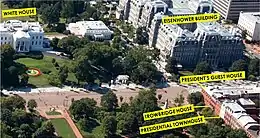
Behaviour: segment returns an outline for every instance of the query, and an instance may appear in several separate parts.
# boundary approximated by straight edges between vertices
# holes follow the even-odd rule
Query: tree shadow
[[[89,118],[88,121],[87,127],[83,130],[90,133],[92,133],[92,132],[94,129],[95,128],[98,126],[100,126],[99,122],[95,119]]]

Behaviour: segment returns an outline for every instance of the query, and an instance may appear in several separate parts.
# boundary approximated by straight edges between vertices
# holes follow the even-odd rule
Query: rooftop
[[[109,30],[109,28],[101,21],[78,21],[80,22],[76,22],[76,24],[80,25],[86,29],[87,30]]]
[[[9,20],[7,21],[6,21],[2,23],[0,23],[0,31],[3,32],[11,32],[20,31],[18,30],[22,31],[39,32],[43,32],[43,29],[39,23],[40,22],[24,22],[17,20]]]
[[[241,12],[241,14],[243,14],[247,16],[249,17],[247,18],[250,18],[254,20],[259,23],[260,23],[260,12]]]

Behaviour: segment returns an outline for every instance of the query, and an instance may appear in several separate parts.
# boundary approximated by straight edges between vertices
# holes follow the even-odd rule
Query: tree
[[[129,108],[129,107],[128,103],[125,103],[125,102],[121,104],[121,111],[123,112],[127,112]]]
[[[256,76],[259,76],[260,74],[260,60],[258,59],[254,59],[250,60],[250,62],[248,68],[248,74]]]
[[[177,62],[177,61],[173,56],[167,59],[167,63],[165,67],[165,69],[167,72],[177,74],[178,73]]]
[[[229,138],[247,138],[247,133],[246,135],[245,131],[241,130],[232,130],[226,134],[226,137]]]
[[[55,137],[54,133],[55,131],[55,130],[51,122],[52,121],[48,121],[44,123],[43,126],[38,129],[37,130],[34,134],[33,137],[36,138],[44,138],[51,137]]]
[[[28,74],[22,74],[21,77],[20,84],[25,86],[26,85],[28,84],[29,78]]]
[[[102,130],[105,136],[105,138],[109,138],[114,136],[116,134],[117,126],[117,122],[115,117],[113,116],[105,116],[105,117],[102,122]]]
[[[102,96],[101,99],[101,105],[105,110],[111,112],[109,111],[114,111],[118,106],[118,100],[116,94],[115,94],[111,91],[109,91],[109,92]]]
[[[117,129],[123,131],[120,133],[124,135],[133,133],[133,130],[136,130],[133,128],[137,126],[135,125],[136,121],[136,117],[132,114],[126,112],[119,114],[117,118],[118,123],[117,125]]]
[[[27,104],[28,109],[32,112],[34,109],[35,108],[37,107],[37,104],[35,100],[34,99],[30,99]]]
[[[51,40],[50,45],[53,49],[54,50],[56,50],[58,47],[58,43],[60,39],[55,37]]]
[[[198,75],[207,74],[211,73],[211,68],[209,64],[205,61],[198,63],[194,71],[194,74]]]
[[[14,96],[8,97],[2,100],[1,101],[2,108],[6,108],[12,111],[16,109],[25,109],[25,107],[26,101],[20,96],[16,95]]]
[[[3,46],[2,44],[0,48],[1,52],[1,63],[2,67],[6,67],[6,68],[12,65],[13,63],[13,57],[15,53],[15,51],[11,45],[4,44]]]
[[[181,93],[178,98],[177,96],[174,100],[174,102],[178,105],[176,106],[180,106],[184,104],[184,101],[185,99]]]
[[[136,34],[136,40],[135,38],[136,43],[143,45],[144,44],[148,44],[149,40],[149,36],[145,28],[143,27],[139,27],[138,29],[137,27]]]
[[[252,81],[256,81],[257,80],[255,76],[253,75],[249,75],[248,78],[248,80]]]
[[[66,18],[70,18],[74,16],[75,16],[74,9],[75,11],[74,6],[74,2],[72,1],[64,1],[62,5],[61,16],[62,17],[68,19]]]
[[[33,131],[31,127],[27,124],[22,124],[17,132],[18,134],[18,138],[28,138],[32,136],[32,131]]]
[[[87,118],[92,117],[94,116],[95,108],[96,104],[97,104],[95,100],[94,99],[86,98],[82,98],[84,99],[77,100],[72,103],[69,109],[71,113],[75,118],[75,119],[79,120],[81,118]]]
[[[137,64],[137,66],[133,71],[132,76],[131,74],[130,79],[134,82],[138,84],[142,84],[146,85],[151,83],[155,83],[160,80],[162,76],[160,72],[159,72],[154,64],[150,62],[151,63],[147,62],[141,62]]]
[[[205,102],[203,101],[203,97],[201,93],[199,92],[195,92],[197,93],[193,93],[189,94],[188,98],[188,102],[191,104],[197,105],[198,104],[201,102]]]
[[[73,54],[75,50],[80,48],[84,46],[81,43],[81,39],[79,37],[75,36],[67,36],[69,37],[65,37],[59,40],[58,45],[59,48],[63,49],[65,53],[71,55],[69,56],[73,57]]]
[[[59,78],[59,76],[57,72],[51,72],[48,76],[48,81],[50,85],[60,87],[62,86],[62,84]]]
[[[238,60],[234,62],[233,63],[231,67],[230,66],[230,71],[247,71],[248,67],[248,64],[246,63],[247,62],[241,59],[239,60]]]
[[[2,2],[10,8],[14,8],[13,7],[21,4],[22,2],[22,0],[12,1],[14,0],[3,0]]]
[[[59,79],[59,81],[63,84],[64,84],[68,76],[68,71],[69,73],[68,67],[65,65],[61,67],[58,73]]]
[[[41,13],[41,18],[43,21],[43,22],[48,24],[49,27],[51,24],[55,24],[59,22],[60,12],[59,10],[60,2],[57,2],[55,5],[51,6],[47,4],[43,4],[40,9]]]

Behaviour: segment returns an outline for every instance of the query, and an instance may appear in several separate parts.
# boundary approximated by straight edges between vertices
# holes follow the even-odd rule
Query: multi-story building
[[[68,26],[68,30],[70,30],[70,32],[76,35],[78,35],[84,37],[89,37],[94,40],[107,40],[111,39],[113,32],[101,21],[79,21],[75,23],[70,23]]]
[[[202,89],[202,96],[203,94],[205,104],[210,107],[216,112],[214,113],[218,115],[224,120],[226,124],[231,126],[233,128],[240,129],[244,129],[249,137],[252,138],[256,138],[260,137],[260,132],[259,115],[260,107],[256,107],[256,104],[252,101],[259,101],[260,91],[260,89],[259,84],[242,84],[238,82],[234,82],[234,84],[222,85],[224,84],[213,85],[207,86]]]
[[[128,19],[130,10],[130,1],[132,0],[120,0],[119,3],[118,7],[117,5],[116,13],[116,17],[117,19],[126,20]]]
[[[260,39],[260,12],[241,12],[239,18],[238,22],[238,26],[241,30],[245,30],[249,36],[250,36],[251,40],[259,41]]]
[[[1,45],[5,44],[9,44],[13,46],[14,49],[18,52],[41,51],[42,51],[45,49],[44,44],[44,33],[43,29],[40,25],[39,22],[24,22],[17,20],[10,20],[0,24],[0,29]]]
[[[199,62],[203,61],[207,61],[211,66],[216,68],[222,66],[227,66],[231,65],[234,61],[242,58],[244,45],[236,29],[231,29],[229,30],[223,27],[218,23],[197,23],[195,31],[189,31],[194,29],[194,24],[186,25],[167,25],[161,24],[161,20],[164,15],[158,13],[153,20],[149,29],[149,45],[160,49],[161,62],[159,62],[160,66],[163,67],[166,65],[167,56],[174,56],[181,65],[185,67],[194,67]],[[192,10],[184,9],[179,9],[182,15],[184,10],[186,12],[189,14]]]
[[[221,14],[222,17],[227,20],[238,20],[240,12],[242,11],[245,12],[260,12],[260,1],[258,0],[213,0],[213,4],[216,11]]]
[[[168,5],[164,2],[160,0],[158,0],[154,1],[145,3],[142,13],[141,18],[139,24],[139,26],[143,26],[147,28],[149,28],[151,24],[152,19],[153,19],[155,14],[158,13],[164,13],[164,14],[168,13]]]

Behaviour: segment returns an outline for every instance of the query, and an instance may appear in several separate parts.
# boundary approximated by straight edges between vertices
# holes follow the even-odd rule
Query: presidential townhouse
[[[24,22],[17,20],[10,20],[4,22],[0,24],[0,39],[1,37],[0,45],[9,44],[14,48],[16,52],[22,52],[37,51],[41,51],[48,50],[49,48],[48,40],[44,38],[44,33],[43,29],[39,23],[40,22]]]
[[[228,84],[219,84],[209,85],[203,88],[201,93],[203,94],[205,104],[210,107],[215,111],[215,114],[219,115],[225,122],[225,124],[229,125],[235,129],[244,129],[247,134],[249,138],[260,138],[260,109],[259,104],[260,90],[260,82],[256,83],[241,81],[234,81]]]

